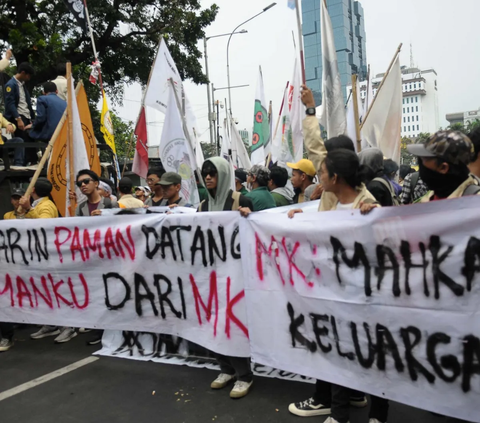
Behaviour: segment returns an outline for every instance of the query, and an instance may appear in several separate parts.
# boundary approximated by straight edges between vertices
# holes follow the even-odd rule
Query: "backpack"
[[[374,178],[373,181],[377,181],[384,185],[389,191],[391,195],[392,199],[392,205],[395,206],[399,206],[400,204],[400,202],[393,188],[392,184],[381,177],[376,177],[378,178]]]
[[[414,191],[419,179],[419,172],[414,172],[413,174],[412,172],[411,183],[411,193],[413,199],[413,195]]]
[[[468,186],[463,193],[462,196],[478,195],[480,192],[480,179],[474,175],[472,174],[469,175],[471,176],[476,180],[477,184],[473,184]]]

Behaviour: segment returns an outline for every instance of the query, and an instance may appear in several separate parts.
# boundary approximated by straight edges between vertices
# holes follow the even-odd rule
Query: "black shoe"
[[[293,414],[298,416],[305,417],[325,415],[331,414],[331,408],[325,406],[316,400],[312,397],[304,401],[296,403],[291,403],[288,408],[289,412]]]
[[[95,330],[92,337],[88,342],[87,340],[87,345],[96,345],[102,342],[103,330]]]

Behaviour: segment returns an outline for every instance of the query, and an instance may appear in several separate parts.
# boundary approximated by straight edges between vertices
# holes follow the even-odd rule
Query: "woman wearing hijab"
[[[231,211],[235,211],[242,207],[254,208],[251,200],[238,192],[232,190],[233,182],[233,171],[230,164],[224,159],[220,157],[213,157],[204,162],[202,168],[202,175],[208,194],[208,198],[201,202],[197,212]],[[236,378],[234,386],[230,393],[230,398],[240,398],[247,395],[253,382],[253,374],[251,370],[250,362],[249,358],[223,356],[224,355],[216,354],[217,360],[220,364],[221,372],[218,376],[211,384],[211,389],[222,389]]]

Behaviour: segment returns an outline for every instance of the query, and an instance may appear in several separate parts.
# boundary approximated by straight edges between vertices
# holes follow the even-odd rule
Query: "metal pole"
[[[229,54],[229,47],[231,39],[234,34],[237,30],[239,28],[245,24],[252,20],[258,16],[264,13],[276,5],[276,3],[272,3],[272,4],[263,9],[260,13],[257,14],[245,21],[238,25],[232,32],[229,37],[227,45],[227,73],[228,89],[229,111],[231,116],[232,114],[232,109],[231,105],[232,103],[231,98],[230,81],[230,77]]]
[[[220,154],[220,130],[219,121],[220,117],[219,110],[219,101],[217,100],[216,104],[217,122],[217,156],[221,155]]]
[[[210,83],[208,66],[207,45],[207,39],[208,38],[204,37],[204,47],[205,65],[207,81],[207,85],[208,107],[208,114],[209,126],[210,142],[212,145],[214,141],[213,132],[213,128],[211,116],[212,114],[212,107],[210,91]]]

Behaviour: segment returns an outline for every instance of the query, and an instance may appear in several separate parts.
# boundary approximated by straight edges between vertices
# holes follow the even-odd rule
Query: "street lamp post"
[[[230,76],[229,55],[229,47],[232,35],[234,35],[238,28],[239,28],[250,21],[274,7],[277,3],[276,4],[275,2],[264,8],[261,12],[255,15],[247,20],[243,22],[234,29],[230,35],[227,45],[227,74],[228,86],[229,108],[230,114],[232,117],[232,109],[231,105],[232,103],[231,99],[230,82]]]
[[[205,66],[207,81],[208,79],[207,85],[208,107],[208,114],[210,137],[210,141],[213,145],[214,135],[214,129],[212,123],[213,119],[212,119],[214,112],[212,112],[212,104],[213,102],[210,95],[210,85],[208,65],[207,45],[207,41],[211,39],[226,36],[230,36],[237,34],[243,34],[248,32],[247,30],[243,30],[238,32],[216,35],[208,37],[204,37],[204,48]]]

